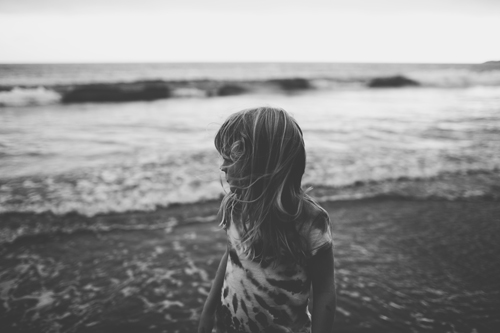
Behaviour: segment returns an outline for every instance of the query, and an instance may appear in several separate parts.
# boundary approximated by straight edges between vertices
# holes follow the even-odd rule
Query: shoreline
[[[86,217],[70,214],[64,217],[66,223],[96,223],[101,229],[53,233],[21,238],[14,242],[0,246],[0,307],[0,326],[8,332],[143,332],[195,332],[199,314],[225,246],[225,237],[214,218],[218,208],[218,200],[188,205],[179,205],[150,212],[132,212]],[[322,203],[333,223],[338,301],[336,332],[497,332],[500,328],[500,283],[497,278],[500,271],[500,245],[495,236],[500,234],[500,205],[493,201],[459,201],[377,198]],[[20,212],[12,221],[26,217]],[[111,228],[120,224],[120,229]]]
[[[383,200],[449,201],[481,201],[500,202],[500,171],[497,167],[490,170],[470,170],[463,172],[444,172],[437,175],[424,178],[399,177],[394,179],[358,181],[350,185],[339,186],[304,184],[303,189],[320,203]],[[207,220],[207,215],[215,219],[221,198],[208,199],[192,202],[169,203],[165,205],[157,205],[155,209],[150,210],[132,209],[124,211],[106,212],[94,214],[85,214],[84,206],[78,210],[60,213],[48,210],[40,212],[22,211],[12,211],[0,212],[0,245],[12,242],[19,238],[35,236],[39,234],[68,233],[87,230],[94,231],[114,229],[122,229],[161,228],[164,222],[154,225],[143,225],[130,222],[129,216],[148,214],[152,216],[176,216],[176,222],[167,222],[176,224],[187,219],[186,214],[177,211],[193,212],[188,219],[201,220]],[[27,178],[21,178],[16,182],[20,187]]]

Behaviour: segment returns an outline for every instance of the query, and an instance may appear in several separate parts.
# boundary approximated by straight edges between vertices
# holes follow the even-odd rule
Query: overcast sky
[[[258,61],[389,62],[473,63],[500,59],[500,0],[264,0],[81,0],[0,0],[0,63],[77,62]]]

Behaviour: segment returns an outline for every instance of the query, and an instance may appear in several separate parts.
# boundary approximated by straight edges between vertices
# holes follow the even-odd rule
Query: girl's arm
[[[214,316],[217,305],[220,300],[222,287],[223,285],[227,262],[227,254],[228,256],[227,249],[221,260],[215,277],[212,284],[211,289],[208,296],[203,309],[200,320],[198,328],[198,333],[211,333],[214,323]]]
[[[313,293],[312,322],[312,333],[332,333],[336,306],[336,297],[334,275],[334,267],[333,246],[327,250],[321,251],[312,257],[312,264],[311,273]]]

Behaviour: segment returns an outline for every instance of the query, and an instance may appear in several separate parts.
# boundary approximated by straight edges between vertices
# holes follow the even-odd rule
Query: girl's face
[[[236,163],[231,160],[230,158],[223,156],[223,161],[221,165],[220,170],[224,172],[225,174],[226,180],[227,182],[230,186],[231,191],[233,191],[237,185],[236,182],[237,177],[236,174]]]

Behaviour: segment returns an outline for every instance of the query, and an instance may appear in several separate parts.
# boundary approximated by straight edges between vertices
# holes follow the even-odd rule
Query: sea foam
[[[61,99],[61,95],[55,91],[48,89],[44,87],[26,88],[15,87],[9,91],[0,91],[0,106],[21,106],[44,105],[53,104],[58,103]]]
[[[418,71],[407,73],[408,77],[421,83],[421,85],[430,87],[451,88],[461,88],[477,86],[500,86],[500,70],[496,69],[477,71],[473,71],[469,69],[459,68],[450,68],[448,69],[437,69],[425,71]]]

